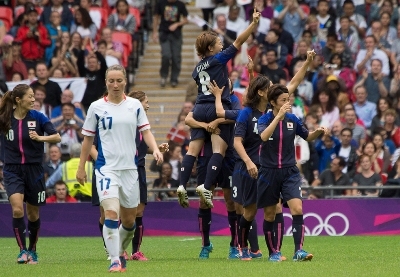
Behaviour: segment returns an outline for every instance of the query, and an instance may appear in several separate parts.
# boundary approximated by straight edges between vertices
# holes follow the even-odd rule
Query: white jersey
[[[141,132],[150,128],[146,114],[140,102],[136,99],[126,97],[121,103],[117,104],[111,103],[105,98],[93,102],[89,107],[86,119],[82,129],[82,134],[88,136],[93,136],[97,135],[98,156],[95,166],[101,173],[101,169],[121,170],[132,169],[136,169],[135,156],[137,149],[135,141],[137,129]]]

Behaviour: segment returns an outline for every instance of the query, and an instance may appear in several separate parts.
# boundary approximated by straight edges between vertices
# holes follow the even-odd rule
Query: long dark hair
[[[327,95],[329,99],[326,105],[326,109],[325,112],[332,112],[336,106],[337,98],[335,94],[327,90],[323,90],[318,93],[315,93],[312,100],[312,104],[319,104],[321,105],[319,98],[319,96],[322,92],[323,93]]]
[[[255,109],[259,103],[261,98],[259,94],[258,93],[259,90],[268,90],[270,87],[270,81],[267,77],[262,75],[259,75],[253,79],[250,83],[248,89],[245,99],[245,106],[247,106],[253,109]]]
[[[381,96],[378,100],[377,103],[377,110],[376,110],[378,118],[381,118],[383,116],[382,112],[379,108],[379,103],[382,99],[383,100],[388,104],[388,109],[392,109],[392,104],[389,99],[390,98],[384,97]]]
[[[25,84],[19,84],[11,91],[6,92],[2,99],[1,98],[0,111],[0,133],[5,134],[8,132],[11,127],[11,118],[13,110],[13,106],[18,104],[17,103],[15,99],[17,98],[17,97],[21,99],[26,93],[30,88],[31,87]]]
[[[268,99],[269,103],[275,102],[275,104],[280,95],[284,94],[285,93],[289,93],[289,92],[286,86],[279,84],[275,84],[271,86],[268,91]]]
[[[76,12],[79,12],[81,15],[81,23],[78,23],[85,28],[89,28],[93,23],[93,22],[88,11],[86,9],[82,8],[78,8]],[[76,16],[75,19],[75,23],[78,24],[76,21]]]

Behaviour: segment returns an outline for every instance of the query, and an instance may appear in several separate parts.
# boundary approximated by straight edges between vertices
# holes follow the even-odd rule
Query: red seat
[[[13,26],[13,12],[11,8],[7,7],[0,7],[0,21],[1,19],[4,23],[5,27],[7,31]]]
[[[125,67],[129,66],[128,65],[128,60],[133,48],[132,41],[132,37],[130,34],[123,32],[113,32],[112,35],[112,40],[121,42],[123,45],[124,51],[122,54],[122,59],[121,57],[122,65]]]

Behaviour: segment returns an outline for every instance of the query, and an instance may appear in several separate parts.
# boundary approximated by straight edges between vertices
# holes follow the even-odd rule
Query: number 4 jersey
[[[98,157],[95,164],[95,168],[99,170],[102,169],[120,170],[131,169],[136,169],[135,157],[137,150],[135,141],[137,129],[141,132],[150,128],[147,117],[141,103],[136,99],[126,97],[121,103],[117,104],[111,103],[105,97],[92,103],[88,110],[87,117],[82,130],[82,134],[86,136],[93,136],[97,133]]]
[[[228,80],[229,74],[228,76],[227,62],[235,56],[238,51],[235,46],[231,45],[228,48],[221,52],[214,55],[203,58],[197,65],[194,70],[192,74],[193,79],[195,80],[198,87],[198,96],[196,102],[196,104],[215,102],[215,98],[213,94],[208,90],[208,85],[211,81],[215,81],[220,89],[225,86],[222,96],[222,101],[229,104],[230,102],[230,93]]]

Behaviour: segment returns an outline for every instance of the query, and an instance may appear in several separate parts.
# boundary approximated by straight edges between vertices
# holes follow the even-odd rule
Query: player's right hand
[[[256,8],[254,8],[253,17],[253,22],[257,24],[258,24],[258,23],[260,19],[261,13],[259,12],[257,12]]]
[[[277,117],[279,120],[283,120],[285,116],[285,115],[287,112],[291,112],[291,106],[289,102],[288,102],[284,104],[280,109],[278,113]]]
[[[76,178],[78,182],[82,185],[87,181],[87,177],[86,172],[84,169],[80,168],[79,167],[76,174]]]
[[[310,51],[307,51],[307,61],[312,62],[310,61],[314,61],[313,60],[316,55],[316,52],[314,50],[314,49]]]
[[[252,178],[257,179],[258,175],[258,169],[256,165],[250,160],[250,161],[246,163],[247,170],[249,173],[249,174]]]
[[[209,91],[210,92],[215,96],[216,95],[222,95],[223,89],[224,91],[225,86],[224,86],[221,88],[219,88],[215,80],[211,81],[210,81],[208,85]]]

